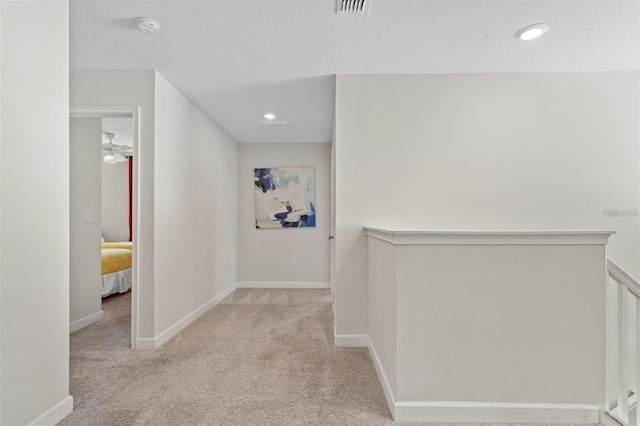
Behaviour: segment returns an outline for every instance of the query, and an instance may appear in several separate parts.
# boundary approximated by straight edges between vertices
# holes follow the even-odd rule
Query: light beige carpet
[[[71,335],[71,393],[74,398],[74,411],[60,425],[299,425],[388,425],[393,423],[373,365],[366,349],[337,348],[333,346],[333,327],[329,290],[258,290],[242,289],[236,291],[159,349],[152,352],[129,350],[130,293],[112,296],[103,302],[104,320]]]

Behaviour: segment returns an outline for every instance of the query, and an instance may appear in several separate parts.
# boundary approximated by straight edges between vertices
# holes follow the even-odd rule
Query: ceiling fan
[[[115,138],[115,134],[110,132],[103,132],[105,136],[109,141],[108,143],[103,143],[102,146],[103,161],[109,164],[113,164],[119,162],[124,162],[133,155],[133,147],[125,145],[117,145],[113,143],[113,139]]]

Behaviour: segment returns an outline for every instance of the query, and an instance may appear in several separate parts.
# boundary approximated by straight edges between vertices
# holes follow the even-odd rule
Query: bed
[[[132,282],[132,242],[104,242],[102,245],[102,283],[101,293],[103,298],[116,293],[125,293],[131,288]]]
[[[102,248],[105,249],[125,249],[132,250],[132,242],[128,241],[130,242],[103,242],[102,244]]]

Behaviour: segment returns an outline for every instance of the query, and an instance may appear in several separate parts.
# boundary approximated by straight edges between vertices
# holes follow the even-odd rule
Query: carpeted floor
[[[236,291],[156,351],[132,351],[128,349],[130,338],[130,293],[112,296],[103,302],[105,319],[71,335],[71,393],[74,398],[74,411],[59,425],[155,425],[388,425],[393,423],[373,365],[365,348],[334,348],[330,292],[326,290],[261,290],[241,289]]]

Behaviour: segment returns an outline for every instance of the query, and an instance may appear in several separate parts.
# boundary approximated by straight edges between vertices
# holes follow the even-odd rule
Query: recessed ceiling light
[[[270,120],[272,120],[276,118],[275,114],[270,113],[266,113],[265,115],[264,113],[264,118]]]
[[[516,37],[522,40],[527,41],[535,39],[546,33],[549,28],[547,24],[538,23],[536,24],[529,25],[521,29],[516,33]]]
[[[150,18],[141,17],[136,19],[137,28],[142,32],[146,34],[151,35],[155,34],[159,32],[160,26],[158,22]]]

